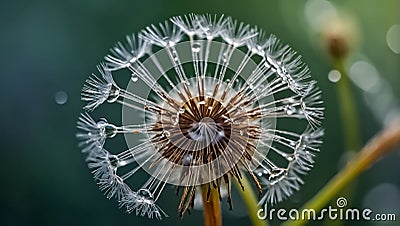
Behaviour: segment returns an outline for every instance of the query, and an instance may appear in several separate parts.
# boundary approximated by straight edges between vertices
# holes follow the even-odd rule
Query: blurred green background
[[[352,88],[355,98],[364,143],[387,123],[389,119],[399,113],[400,83],[399,45],[400,41],[400,0],[369,0],[339,1],[311,0],[293,1],[289,0],[273,1],[260,0],[202,1],[152,0],[144,1],[78,0],[64,1],[46,0],[30,1],[2,1],[0,9],[1,34],[0,39],[0,87],[2,130],[1,136],[0,225],[144,225],[203,225],[202,211],[195,211],[181,220],[175,215],[178,201],[173,188],[166,189],[160,206],[171,216],[161,221],[147,219],[125,214],[123,209],[118,209],[116,201],[107,200],[99,190],[87,168],[75,138],[77,118],[81,110],[80,91],[85,80],[95,69],[95,65],[100,62],[115,42],[123,39],[126,34],[138,32],[146,26],[163,21],[172,16],[194,12],[225,14],[243,22],[260,27],[268,33],[274,33],[285,43],[289,44],[302,55],[322,89],[326,110],[323,125],[326,131],[325,142],[318,157],[315,167],[305,179],[306,184],[290,199],[277,206],[282,207],[299,206],[315,194],[343,165],[343,143],[342,128],[334,82],[329,82],[328,75],[332,68],[329,58],[324,50],[319,31],[323,15],[335,11],[346,14],[355,24],[354,31],[358,41],[347,62],[349,71],[354,74]],[[369,207],[377,212],[397,213],[397,221],[392,225],[400,225],[400,155],[398,150],[379,162],[361,175],[357,189],[353,196],[352,206],[362,208]],[[239,197],[234,197],[234,212],[224,211],[224,225],[249,225],[250,223]],[[345,222],[346,225],[379,225],[379,222]]]

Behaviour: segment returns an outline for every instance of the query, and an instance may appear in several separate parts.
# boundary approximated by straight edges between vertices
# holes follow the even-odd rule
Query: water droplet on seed
[[[289,105],[285,107],[286,114],[291,115],[292,115],[296,112],[296,108],[290,105]]]
[[[138,80],[138,76],[134,75],[133,74],[131,78],[132,82],[137,82]]]
[[[118,98],[120,94],[120,92],[119,88],[118,88],[114,86],[110,88],[109,94],[107,100],[107,102],[111,103],[115,102]]]
[[[286,176],[287,170],[282,168],[277,168],[272,170],[270,175],[268,179],[269,179],[269,180],[272,185],[275,184],[280,181]]]
[[[222,60],[223,62],[227,62],[228,58],[228,53],[226,52],[224,52],[222,56]]]
[[[172,56],[173,60],[177,62],[178,60],[179,62],[179,59],[177,51],[173,50],[172,52]]]
[[[184,108],[180,108],[178,112],[179,114],[183,114],[185,111],[185,109]]]
[[[143,189],[143,188],[138,190],[137,194],[141,200],[140,201],[152,203],[154,201],[153,196],[149,190],[147,189]]]
[[[195,41],[192,45],[192,51],[196,53],[200,51],[201,47],[200,43],[196,42]]]
[[[288,155],[287,154],[286,159],[291,162],[292,161],[294,160],[294,156],[292,155]]]
[[[110,124],[108,124],[104,127],[104,131],[107,138],[111,138],[115,137],[117,133],[117,129],[114,125]]]
[[[119,164],[119,158],[115,155],[110,155],[108,158],[110,165],[111,166],[114,168],[117,168]]]
[[[190,154],[185,154],[182,159],[182,165],[185,166],[189,166],[192,160],[192,155]]]
[[[99,128],[104,128],[108,123],[108,122],[105,118],[101,118],[96,122],[98,123],[96,123]]]

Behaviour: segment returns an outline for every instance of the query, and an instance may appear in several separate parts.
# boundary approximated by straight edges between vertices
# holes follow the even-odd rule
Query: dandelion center
[[[229,116],[225,107],[218,101],[210,97],[201,96],[193,98],[185,103],[181,109],[181,111],[178,116],[180,120],[178,124],[181,132],[186,138],[198,143],[199,148],[204,148],[212,144],[219,142],[226,137],[229,139],[231,127],[231,125],[224,120],[223,116],[228,118]]]
[[[234,166],[247,147],[249,140],[244,131],[248,129],[248,116],[240,116],[239,110],[232,105],[225,106],[218,100],[208,96],[198,96],[189,99],[179,108],[176,115],[172,112],[164,111],[160,121],[153,129],[156,130],[162,129],[167,136],[158,136],[152,139],[159,139],[166,144],[158,151],[166,158],[174,163],[189,166],[197,166],[210,163],[219,158],[222,154],[229,155],[225,163],[219,162],[218,169],[221,169],[221,173],[216,173],[216,175],[221,176]],[[233,136],[241,136],[240,139],[232,139]],[[177,119],[169,117],[171,115],[174,115]],[[234,149],[233,145],[241,145]],[[234,143],[230,144],[231,140],[235,140]]]

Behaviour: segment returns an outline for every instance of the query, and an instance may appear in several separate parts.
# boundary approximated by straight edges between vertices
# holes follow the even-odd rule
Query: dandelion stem
[[[363,171],[367,169],[383,156],[388,153],[400,144],[400,121],[396,121],[387,128],[378,134],[348,163],[345,168],[341,171],[316,194],[312,199],[303,206],[302,210],[307,209],[312,209],[316,212],[319,212],[323,206],[327,203],[343,188],[347,185]],[[283,225],[290,226],[295,226],[303,225],[307,223],[308,216],[305,216],[304,219],[297,221],[288,221]]]
[[[206,185],[202,185],[201,188],[202,193],[203,207],[204,225],[207,226],[222,226],[222,218],[220,204],[219,194],[217,189],[212,186]],[[208,190],[211,189],[210,191]]]
[[[249,181],[245,175],[242,175],[241,183],[245,189],[243,191],[239,183],[235,180],[235,184],[247,207],[249,214],[249,216],[253,226],[268,226],[268,222],[266,220],[262,220],[258,218],[257,214],[258,208],[258,202],[254,190],[253,190]]]

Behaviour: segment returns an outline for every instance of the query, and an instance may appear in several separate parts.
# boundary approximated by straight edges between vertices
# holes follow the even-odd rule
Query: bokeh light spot
[[[310,26],[314,31],[321,31],[321,30],[325,24],[333,18],[337,18],[337,13],[336,9],[334,5],[328,1],[324,0],[308,0],[305,5],[304,11],[306,19]]]
[[[399,188],[395,185],[390,183],[382,183],[372,188],[366,195],[363,202],[364,208],[370,208],[378,212],[387,212],[400,209],[400,192]]]
[[[350,77],[355,84],[360,88],[366,92],[375,93],[379,91],[379,77],[377,69],[374,66],[367,62],[363,61],[356,61],[358,62],[353,63],[350,68]]]
[[[55,102],[60,105],[62,105],[66,103],[68,99],[68,96],[66,92],[61,90],[57,92],[56,92],[54,96]]]
[[[387,32],[386,39],[388,47],[395,53],[398,54],[400,54],[400,24],[395,24],[389,28]]]
[[[337,70],[332,70],[328,73],[328,77],[329,81],[334,82],[332,83],[337,83],[341,78],[341,73]]]

